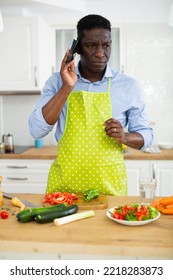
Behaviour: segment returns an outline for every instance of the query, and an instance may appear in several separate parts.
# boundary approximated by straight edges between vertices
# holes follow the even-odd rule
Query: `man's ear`
[[[80,54],[80,48],[79,44],[78,44],[75,51],[76,51],[77,54]]]

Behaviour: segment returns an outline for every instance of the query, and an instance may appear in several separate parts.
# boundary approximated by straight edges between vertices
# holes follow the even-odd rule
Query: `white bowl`
[[[173,147],[173,143],[169,142],[161,142],[158,144],[161,149],[172,149]]]

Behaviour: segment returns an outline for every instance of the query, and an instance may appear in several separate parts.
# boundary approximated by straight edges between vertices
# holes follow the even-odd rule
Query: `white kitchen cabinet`
[[[13,193],[30,193],[41,194],[45,193],[48,175],[49,169],[52,162],[52,160],[26,160],[18,159],[12,160],[2,159],[4,160],[0,160],[0,174],[2,177],[2,189],[4,192]]]
[[[159,196],[168,196],[173,195],[173,161],[171,160],[154,160],[150,161],[150,170],[153,169],[155,173],[155,177],[157,180],[157,186],[156,195]]]
[[[128,195],[139,195],[139,178],[150,177],[155,176],[157,183],[156,196],[168,196],[173,195],[173,161],[171,160],[126,160],[127,175],[128,181]]]
[[[128,195],[131,196],[138,196],[139,194],[139,178],[144,177],[149,177],[150,173],[150,165],[148,160],[126,160],[125,162],[126,166],[128,183]]]
[[[50,29],[49,25],[40,18],[36,17],[7,17],[3,18],[4,24],[4,31],[0,33],[0,91],[15,91],[20,90],[27,91],[36,90],[34,91],[40,90],[43,86],[46,80],[51,74],[50,57]]]

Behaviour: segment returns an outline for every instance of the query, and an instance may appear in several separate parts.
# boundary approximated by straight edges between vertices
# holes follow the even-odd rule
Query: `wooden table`
[[[55,226],[55,223],[41,224],[37,224],[34,222],[23,224],[17,221],[14,216],[10,216],[7,220],[0,219],[0,252],[22,253],[41,253],[45,254],[54,253],[62,255],[63,254],[71,254],[85,256],[85,258],[97,255],[104,256],[108,259],[111,256],[116,258],[119,256],[123,258],[168,259],[173,259],[173,216],[169,215],[163,215],[157,220],[152,223],[142,226],[135,227],[131,226],[123,226],[107,218],[106,213],[107,209],[100,210],[95,210],[95,217],[90,218],[78,221],[59,227]],[[109,208],[119,204],[123,204],[135,202],[140,199],[137,197],[112,197],[108,197]],[[41,205],[43,196],[39,195],[32,195],[18,195],[22,198]],[[4,198],[4,207],[11,207],[10,201]]]

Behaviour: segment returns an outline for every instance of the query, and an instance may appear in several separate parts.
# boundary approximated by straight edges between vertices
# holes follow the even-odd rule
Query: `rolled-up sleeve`
[[[42,91],[42,95],[40,99],[37,103],[35,108],[29,117],[29,129],[31,136],[35,139],[43,138],[45,136],[51,131],[53,130],[54,125],[49,125],[45,120],[42,113],[42,107],[55,95],[58,90],[58,86],[59,76],[58,78],[57,74],[54,74],[46,81],[45,86],[44,86]]]
[[[127,109],[128,127],[128,131],[133,133],[134,132],[140,133],[143,136],[144,140],[144,144],[141,150],[143,150],[152,145],[153,139],[153,130],[151,126],[151,123],[148,116],[143,93],[142,89],[140,85],[137,81],[133,80],[133,84],[131,88],[131,92],[129,96],[129,104],[131,99],[131,106],[128,111]]]
[[[42,108],[40,108],[33,111],[29,118],[29,128],[31,136],[35,139],[43,138],[45,136],[52,130],[54,126],[52,125],[47,124],[42,114]]]

